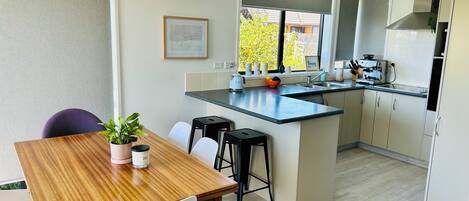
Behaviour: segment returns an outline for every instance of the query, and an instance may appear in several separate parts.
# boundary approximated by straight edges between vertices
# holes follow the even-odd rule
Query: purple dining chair
[[[69,109],[63,110],[53,115],[47,122],[43,130],[43,138],[47,138],[63,136],[74,134],[89,132],[101,131],[105,128],[97,123],[101,123],[101,120],[93,114],[85,110],[72,108],[74,109]]]

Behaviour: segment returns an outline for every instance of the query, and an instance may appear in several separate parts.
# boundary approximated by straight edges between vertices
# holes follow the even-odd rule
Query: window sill
[[[266,76],[264,75],[260,75],[256,76],[252,75],[248,76],[244,75],[242,76],[247,80],[256,80],[265,79],[267,76],[272,77],[286,78],[299,77],[304,77],[318,74],[323,71],[309,71],[307,72],[293,72],[288,74],[286,73],[282,74],[278,73],[270,73]]]

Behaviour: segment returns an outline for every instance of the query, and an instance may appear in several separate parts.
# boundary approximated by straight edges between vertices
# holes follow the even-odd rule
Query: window
[[[239,72],[245,72],[245,64],[260,63],[267,63],[270,72],[278,72],[278,67],[281,63],[286,67],[290,66],[295,71],[302,71],[306,69],[305,56],[320,56],[320,45],[322,18],[323,17],[319,14],[275,10],[243,7],[241,10],[239,46]]]
[[[278,40],[279,35],[280,17],[281,12],[277,10],[260,9],[250,8],[242,8],[241,13],[239,44],[239,71],[244,72],[246,64],[251,64],[257,62],[267,63],[269,71],[277,70]]]

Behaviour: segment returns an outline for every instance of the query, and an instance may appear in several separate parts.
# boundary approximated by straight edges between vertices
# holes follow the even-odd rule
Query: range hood
[[[412,13],[409,14],[400,19],[393,23],[387,26],[386,29],[401,30],[416,30],[431,29],[431,26],[429,24],[429,20],[431,16],[431,14],[432,0],[412,0],[414,1]]]

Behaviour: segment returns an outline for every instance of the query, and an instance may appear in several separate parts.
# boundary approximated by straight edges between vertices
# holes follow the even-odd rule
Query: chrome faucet
[[[313,77],[311,75],[307,76],[307,85],[312,85],[314,81],[315,80],[324,74],[328,72],[323,71],[317,75]]]

